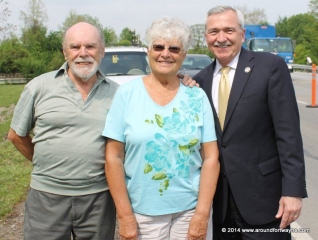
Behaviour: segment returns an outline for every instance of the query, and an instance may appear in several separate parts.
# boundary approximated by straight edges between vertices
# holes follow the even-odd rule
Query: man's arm
[[[34,145],[32,142],[32,138],[28,135],[24,137],[22,137],[16,134],[16,133],[11,127],[8,134],[8,138],[12,143],[28,160],[32,161],[34,152]]]
[[[307,196],[305,184],[305,168],[303,150],[303,146],[300,129],[299,113],[295,93],[290,74],[285,62],[281,58],[277,58],[273,67],[269,83],[269,93],[268,100],[272,118],[275,129],[276,142],[283,174],[282,183],[282,196],[279,202],[279,207],[277,213],[276,218],[281,218],[280,228],[284,228],[297,219],[301,213],[302,203],[302,198]]]

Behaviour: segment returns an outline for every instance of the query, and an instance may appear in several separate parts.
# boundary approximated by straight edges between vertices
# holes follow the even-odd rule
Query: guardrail
[[[27,83],[27,80],[23,74],[19,73],[7,74],[1,73],[0,76],[0,84],[23,84]]]
[[[312,71],[312,66],[310,65],[293,64],[292,65],[294,70],[300,70],[310,72]]]
[[[0,85],[3,84],[1,85],[6,84],[23,84],[27,83],[27,80],[25,79],[0,79]]]

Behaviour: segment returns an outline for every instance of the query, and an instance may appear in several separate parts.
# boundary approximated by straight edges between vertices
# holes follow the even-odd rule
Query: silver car
[[[179,72],[187,74],[191,77],[192,77],[206,67],[212,63],[212,60],[208,55],[204,54],[187,54],[185,59],[179,71]]]

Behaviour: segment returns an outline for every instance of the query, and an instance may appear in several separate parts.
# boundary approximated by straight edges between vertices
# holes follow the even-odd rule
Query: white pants
[[[138,239],[141,240],[150,240],[148,239],[157,240],[183,240],[187,239],[187,235],[190,221],[194,213],[195,209],[186,211],[172,214],[156,216],[140,215],[142,214],[134,213],[138,224]],[[208,226],[206,240],[212,240],[212,208],[211,210],[211,214]]]

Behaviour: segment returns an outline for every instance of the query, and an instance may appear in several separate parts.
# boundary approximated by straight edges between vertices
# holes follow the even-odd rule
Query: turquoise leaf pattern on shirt
[[[159,114],[155,114],[154,119],[148,119],[144,121],[148,124],[153,124],[154,127],[158,127],[161,130],[154,134],[154,140],[147,142],[146,147],[146,153],[145,157],[146,163],[144,169],[144,174],[152,174],[152,180],[159,181],[159,192],[162,197],[164,191],[168,189],[171,179],[175,177],[185,178],[189,178],[190,174],[190,166],[194,163],[191,157],[194,151],[193,148],[200,142],[195,136],[195,132],[197,129],[197,123],[199,120],[199,114],[202,109],[201,102],[201,93],[200,95],[197,88],[186,88],[186,93],[188,97],[186,101],[180,101],[180,109],[173,108],[170,116],[162,116]]]

